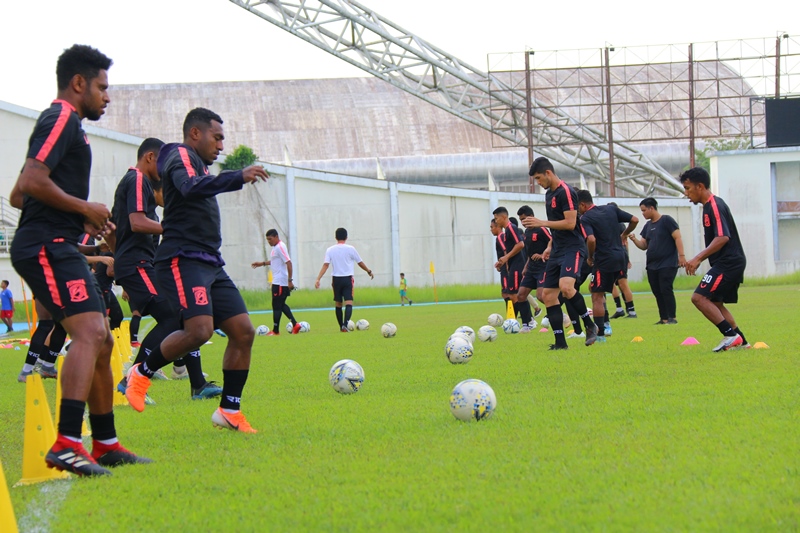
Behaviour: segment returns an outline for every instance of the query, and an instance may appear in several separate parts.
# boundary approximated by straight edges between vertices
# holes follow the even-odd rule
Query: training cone
[[[760,341],[758,342],[756,342],[753,346],[754,349],[767,349],[771,348],[765,343]]]
[[[42,382],[41,376],[35,373],[27,377],[26,384],[26,400],[23,453],[22,479],[15,485],[24,485],[33,484],[54,479],[64,479],[69,477],[68,472],[62,472],[46,467],[45,456],[56,439],[56,435]]]
[[[693,337],[688,337],[680,344],[683,345],[697,345],[701,343],[695,338]]]
[[[11,533],[17,533],[18,531],[15,516],[11,502],[8,488],[2,466],[0,462],[0,531]]]
[[[636,336],[630,341],[633,342],[643,342],[644,339],[640,336]]]
[[[112,350],[111,359],[111,366],[113,378],[113,406],[122,405],[129,405],[125,395],[119,392],[116,388],[116,384],[123,380],[124,375],[122,355],[116,342]]]
[[[507,303],[507,314],[506,318],[509,319],[515,319],[516,317],[516,312],[514,308],[513,304],[511,300],[510,299]]]
[[[544,327],[540,329],[539,332],[547,332],[548,330],[548,329]]]

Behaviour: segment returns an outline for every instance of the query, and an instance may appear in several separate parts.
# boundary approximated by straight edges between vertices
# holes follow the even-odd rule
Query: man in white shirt
[[[372,280],[374,277],[372,271],[365,265],[354,247],[346,244],[348,235],[346,228],[337,228],[335,235],[337,244],[328,248],[325,254],[324,262],[315,282],[315,288],[319,289],[321,278],[332,264],[332,285],[334,296],[335,312],[341,332],[348,332],[347,326],[352,314],[354,276],[354,265],[356,264],[369,275]],[[345,306],[344,314],[342,310],[343,302]]]
[[[291,310],[286,301],[294,287],[292,276],[292,264],[286,246],[279,238],[277,230],[271,229],[266,232],[266,240],[271,247],[270,260],[262,262],[254,262],[250,265],[255,268],[271,265],[273,276],[272,287],[273,330],[269,332],[267,336],[276,336],[280,334],[280,322],[282,315],[286,315],[293,325],[292,333],[297,334],[300,329],[300,325],[295,319]]]

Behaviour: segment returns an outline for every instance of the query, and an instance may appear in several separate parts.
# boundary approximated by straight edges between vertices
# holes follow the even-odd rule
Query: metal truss
[[[633,195],[679,195],[684,191],[679,182],[655,162],[626,143],[610,142],[603,131],[580,122],[561,110],[550,108],[535,100],[528,107],[525,91],[514,88],[430,44],[355,1],[341,0],[229,0],[237,5],[304,40],[385,81],[504,139],[512,146],[528,147],[528,108],[536,124],[532,144],[536,152],[576,171],[588,179],[594,178]]]

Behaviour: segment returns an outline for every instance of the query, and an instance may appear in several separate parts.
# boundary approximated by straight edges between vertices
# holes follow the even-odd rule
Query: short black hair
[[[57,84],[58,90],[63,90],[67,88],[73,77],[77,74],[81,75],[88,83],[99,75],[100,70],[108,70],[114,62],[98,50],[89,46],[76,44],[65,50],[58,59],[56,68]]]
[[[337,241],[342,240],[346,240],[348,236],[348,231],[344,228],[337,228],[335,232],[335,237]]]
[[[157,157],[161,148],[165,143],[157,138],[150,137],[145,139],[141,144],[138,150],[137,155],[137,159],[143,158],[146,154],[150,152],[154,152]]]
[[[491,218],[490,220],[490,224],[492,225],[496,225],[496,222],[494,218]]]
[[[519,222],[516,217],[511,216],[510,218],[509,216],[509,222],[511,223],[515,226],[519,227]]]
[[[657,209],[658,207],[658,203],[656,199],[651,197],[649,197],[642,200],[639,205],[641,206],[650,207]]]
[[[534,216],[534,211],[531,207],[527,205],[522,205],[517,211],[517,215],[521,217],[524,215],[525,216]]]
[[[537,157],[533,162],[530,168],[529,176],[533,176],[537,174],[544,174],[548,170],[554,173],[554,168],[551,162],[545,157]]]
[[[497,207],[492,213],[493,215],[502,214],[508,216],[508,211],[505,207],[499,206],[501,207]]]
[[[582,190],[578,190],[577,195],[579,203],[593,204],[593,199],[591,193],[587,190],[580,189]]]
[[[10,285],[9,280],[2,280],[2,283],[5,283],[6,285]]]
[[[211,126],[211,121],[216,121],[220,124],[223,124],[223,121],[219,115],[208,109],[200,107],[191,110],[186,117],[183,126],[183,136],[187,138],[190,132],[193,127],[201,127],[203,128]]]
[[[695,167],[680,174],[679,177],[680,182],[683,183],[687,181],[696,184],[703,184],[706,189],[710,189],[710,176],[707,170],[701,167]]]
[[[268,230],[265,235],[267,237],[278,237],[278,233],[276,229],[273,228]]]
[[[406,275],[405,274],[401,272],[400,275],[402,276]]]

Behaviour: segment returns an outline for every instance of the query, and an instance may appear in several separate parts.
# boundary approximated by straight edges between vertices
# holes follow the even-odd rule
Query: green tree
[[[225,170],[237,170],[242,169],[254,164],[257,161],[258,157],[252,149],[244,145],[238,145],[230,155],[226,156],[225,161],[219,164]]]
[[[695,166],[703,168],[710,172],[710,161],[709,154],[713,152],[727,151],[744,150],[750,148],[750,142],[749,138],[737,137],[726,139],[713,139],[705,141],[705,146],[703,150],[695,150]],[[683,169],[688,170],[689,164]]]

